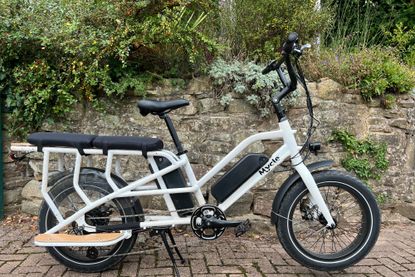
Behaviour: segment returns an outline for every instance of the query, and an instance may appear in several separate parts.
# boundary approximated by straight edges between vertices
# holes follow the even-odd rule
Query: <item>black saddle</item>
[[[67,147],[76,148],[81,155],[85,155],[83,149],[89,149],[94,148],[103,150],[103,154],[107,154],[109,150],[135,150],[142,151],[144,156],[146,157],[148,151],[163,150],[163,143],[161,139],[146,137],[124,136],[101,136],[69,133],[47,132],[39,132],[29,135],[28,142],[37,146],[39,152],[41,152],[43,147]]]
[[[145,116],[149,114],[150,113],[156,115],[161,115],[169,112],[175,109],[185,106],[189,105],[189,101],[188,101],[184,99],[178,99],[176,100],[163,101],[155,100],[140,100],[137,105],[140,111],[141,115]]]

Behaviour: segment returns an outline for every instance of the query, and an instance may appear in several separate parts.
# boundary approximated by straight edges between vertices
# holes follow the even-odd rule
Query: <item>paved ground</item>
[[[381,236],[377,244],[368,257],[355,266],[340,272],[328,273],[313,271],[306,268],[293,261],[284,251],[273,234],[272,238],[260,238],[251,234],[241,238],[235,238],[231,232],[214,242],[201,241],[188,234],[176,235],[178,244],[183,254],[190,261],[184,266],[180,266],[181,277],[190,276],[201,277],[206,276],[231,277],[254,276],[377,276],[415,276],[415,224],[411,225],[406,224],[386,227],[382,229]],[[165,251],[131,256],[127,257],[121,265],[109,271],[96,274],[81,274],[68,270],[64,266],[60,265],[41,248],[34,247],[32,243],[33,236],[36,232],[30,221],[24,220],[20,224],[15,222],[3,222],[0,226],[0,276],[127,276],[172,276],[172,269]],[[156,238],[152,238],[155,243],[159,243]]]

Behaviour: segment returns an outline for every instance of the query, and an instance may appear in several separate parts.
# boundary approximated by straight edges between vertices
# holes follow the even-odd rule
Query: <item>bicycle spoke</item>
[[[319,188],[322,195],[328,206],[337,224],[334,230],[328,230],[324,223],[320,213],[316,217],[314,209],[307,204],[308,198],[308,193],[301,198],[297,204],[304,203],[301,209],[297,205],[294,214],[291,221],[292,229],[298,242],[304,248],[308,251],[321,255],[331,255],[350,248],[350,247],[359,236],[363,224],[361,207],[354,196],[348,191],[332,185],[328,185],[323,187]],[[301,221],[304,224],[300,225]]]
[[[332,239],[332,251],[333,249],[336,253],[337,252],[337,248],[335,243],[334,236],[333,232],[335,231],[331,230],[329,231],[331,231]],[[334,245],[334,250],[333,248]]]
[[[323,243],[321,244],[319,253],[322,253],[323,245],[324,247],[324,251],[325,249],[325,241],[326,231],[324,231],[323,239]]]

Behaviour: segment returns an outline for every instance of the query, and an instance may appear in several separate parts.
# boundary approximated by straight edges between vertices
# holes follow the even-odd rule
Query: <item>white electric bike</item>
[[[168,113],[173,110],[190,104],[185,100],[162,101],[142,100],[137,103],[143,117],[149,114],[158,116],[166,122],[176,148],[176,153],[164,149],[161,139],[144,137],[110,136],[42,132],[30,135],[28,140],[32,146],[13,146],[12,151],[40,151],[44,154],[41,191],[44,198],[39,215],[39,234],[34,239],[36,245],[46,247],[50,254],[60,262],[71,269],[84,272],[104,271],[117,264],[132,250],[139,232],[148,230],[161,236],[178,275],[173,250],[183,259],[170,231],[171,226],[190,225],[195,235],[203,240],[213,240],[219,238],[227,228],[234,228],[237,237],[246,232],[250,226],[249,221],[228,221],[225,215],[226,210],[285,160],[290,160],[295,171],[281,186],[275,195],[270,216],[282,245],[292,258],[310,268],[327,271],[343,269],[352,265],[364,258],[375,244],[380,230],[380,212],[372,193],[361,181],[344,172],[324,169],[331,166],[332,161],[323,161],[305,165],[305,153],[319,151],[320,145],[309,141],[313,128],[313,114],[310,96],[298,61],[303,51],[309,45],[299,46],[297,33],[291,33],[283,47],[282,58],[269,64],[264,70],[263,75],[275,69],[285,87],[271,98],[279,123],[279,129],[252,135],[241,142],[202,178],[197,180]],[[297,82],[304,86],[311,121],[306,142],[302,147],[297,144],[294,131],[291,127],[280,101],[297,87]],[[282,139],[284,144],[269,157],[261,153],[250,153],[241,159],[212,186],[210,193],[216,200],[217,205],[207,204],[207,194],[202,194],[201,187],[254,142]],[[142,155],[147,159],[151,173],[144,178],[128,183],[119,176],[119,155]],[[169,215],[146,215],[140,204],[140,196],[163,195]],[[82,160],[92,155],[107,155],[106,170],[82,166]],[[62,173],[48,179],[49,156],[54,153],[58,154],[58,166]],[[63,171],[64,154],[76,156],[73,170]],[[284,62],[288,73],[289,81],[280,68]]]

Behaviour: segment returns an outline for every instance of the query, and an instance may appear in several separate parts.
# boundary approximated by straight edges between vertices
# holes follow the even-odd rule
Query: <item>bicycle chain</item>
[[[161,244],[162,246],[154,248],[146,249],[127,253],[111,255],[101,256],[99,257],[103,258],[111,257],[126,256],[144,254],[150,253],[165,249],[165,246]],[[280,214],[273,211],[271,212],[276,215],[289,221],[294,222],[293,220],[287,218]],[[134,214],[136,215],[120,216],[125,218],[129,217],[133,217],[144,216],[147,214]],[[193,210],[196,208],[190,208],[186,209],[181,209],[170,212],[174,212],[187,211]],[[194,242],[196,243],[186,244],[185,242],[184,246],[187,247],[196,245],[199,242]],[[178,247],[182,246],[183,245],[177,243],[170,246],[171,248]],[[110,217],[96,217],[92,218],[92,217],[88,219],[107,219]],[[142,230],[139,232],[143,232],[148,230]],[[150,231],[150,227],[149,230],[147,231]]]
[[[157,214],[153,214],[143,213],[142,214],[124,215],[117,216],[117,217],[126,218],[132,218],[144,216],[157,216]],[[193,212],[196,208],[187,208],[185,209],[181,209],[169,211],[166,211],[166,213],[168,212],[172,213],[175,212],[180,213],[178,212],[191,211]],[[107,216],[105,217],[88,217],[88,219],[111,219],[111,217]],[[158,215],[160,215],[159,213]]]

